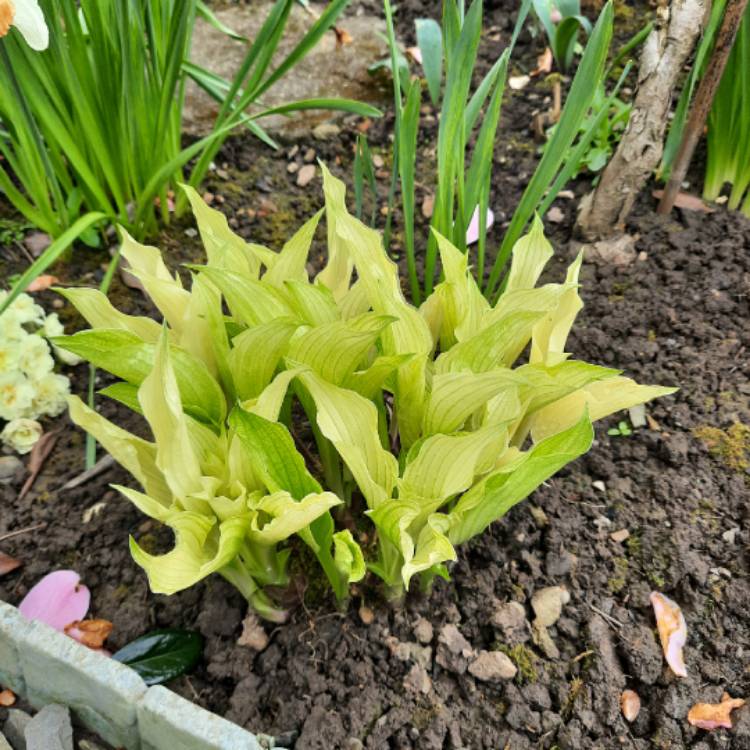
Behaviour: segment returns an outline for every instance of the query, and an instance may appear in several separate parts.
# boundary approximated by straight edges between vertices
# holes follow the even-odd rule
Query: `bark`
[[[606,239],[622,232],[625,221],[638,194],[661,160],[665,132],[671,105],[672,94],[682,70],[702,30],[707,0],[673,0],[670,7],[659,7],[661,21],[645,41],[641,56],[638,85],[628,126],[614,155],[605,169],[595,190],[582,201],[578,225],[581,232],[587,240]]]

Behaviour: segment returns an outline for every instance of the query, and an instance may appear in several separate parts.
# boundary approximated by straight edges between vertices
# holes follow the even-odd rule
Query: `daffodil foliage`
[[[139,510],[174,529],[175,547],[165,555],[153,555],[131,539],[132,555],[147,573],[154,592],[173,593],[216,571],[235,584],[262,616],[281,617],[265,587],[284,585],[295,535],[314,552],[339,599],[369,568],[398,596],[417,573],[424,583],[448,574],[446,562],[456,559],[456,547],[484,530],[566,464],[590,448],[593,420],[671,392],[670,388],[640,385],[611,369],[575,360],[565,350],[567,337],[582,304],[578,291],[579,256],[561,283],[537,284],[552,251],[538,220],[516,245],[505,290],[494,307],[481,294],[467,266],[467,256],[437,235],[444,279],[418,310],[403,295],[397,267],[382,249],[381,237],[346,212],[344,185],[324,169],[325,209],[304,224],[278,253],[232,234],[223,215],[205,205],[192,189],[188,193],[206,250],[207,264],[191,267],[192,285],[188,291],[167,269],[158,251],[124,238],[122,254],[165,320],[163,324],[118,312],[101,293],[90,289],[62,290],[92,328],[54,342],[121,379],[103,392],[145,416],[154,438],[146,442],[111,423],[73,397],[70,415],[130,472],[143,489],[118,488]],[[311,241],[324,212],[327,231],[327,265],[311,280],[307,269]],[[364,554],[357,541],[369,538]]]

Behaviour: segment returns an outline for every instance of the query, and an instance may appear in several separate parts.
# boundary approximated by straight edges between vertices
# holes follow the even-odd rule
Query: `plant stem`
[[[671,210],[686,174],[695,149],[703,130],[744,13],[749,0],[729,0],[720,29],[717,35],[713,52],[695,96],[694,102],[670,176],[657,209],[658,214],[668,214]]]

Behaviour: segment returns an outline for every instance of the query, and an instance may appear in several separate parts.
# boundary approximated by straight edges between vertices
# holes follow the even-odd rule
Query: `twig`
[[[721,27],[717,35],[713,51],[704,75],[701,79],[679,149],[672,167],[669,179],[657,209],[658,214],[667,214],[671,211],[691,161],[696,146],[702,133],[744,13],[749,0],[729,0],[724,13]]]
[[[617,628],[621,628],[625,625],[615,618],[607,614],[603,611],[592,604],[588,604],[589,608],[597,614],[604,618],[609,624]]]
[[[42,530],[46,528],[48,524],[44,522],[27,527],[0,535],[0,543],[8,539],[27,533],[39,530]]]
[[[115,465],[115,460],[111,455],[107,454],[100,459],[93,467],[84,471],[73,478],[60,488],[60,492],[73,489],[87,482],[105,471]]]

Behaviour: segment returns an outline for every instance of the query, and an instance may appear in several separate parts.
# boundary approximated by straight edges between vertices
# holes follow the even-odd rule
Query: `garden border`
[[[44,623],[28,620],[14,607],[0,600],[0,684],[26,698],[36,709],[53,702],[69,707],[80,722],[112,745],[130,750],[264,750],[270,738],[259,738],[231,722],[192,703],[162,686],[148,687],[134,670],[112,659],[97,653]]]

